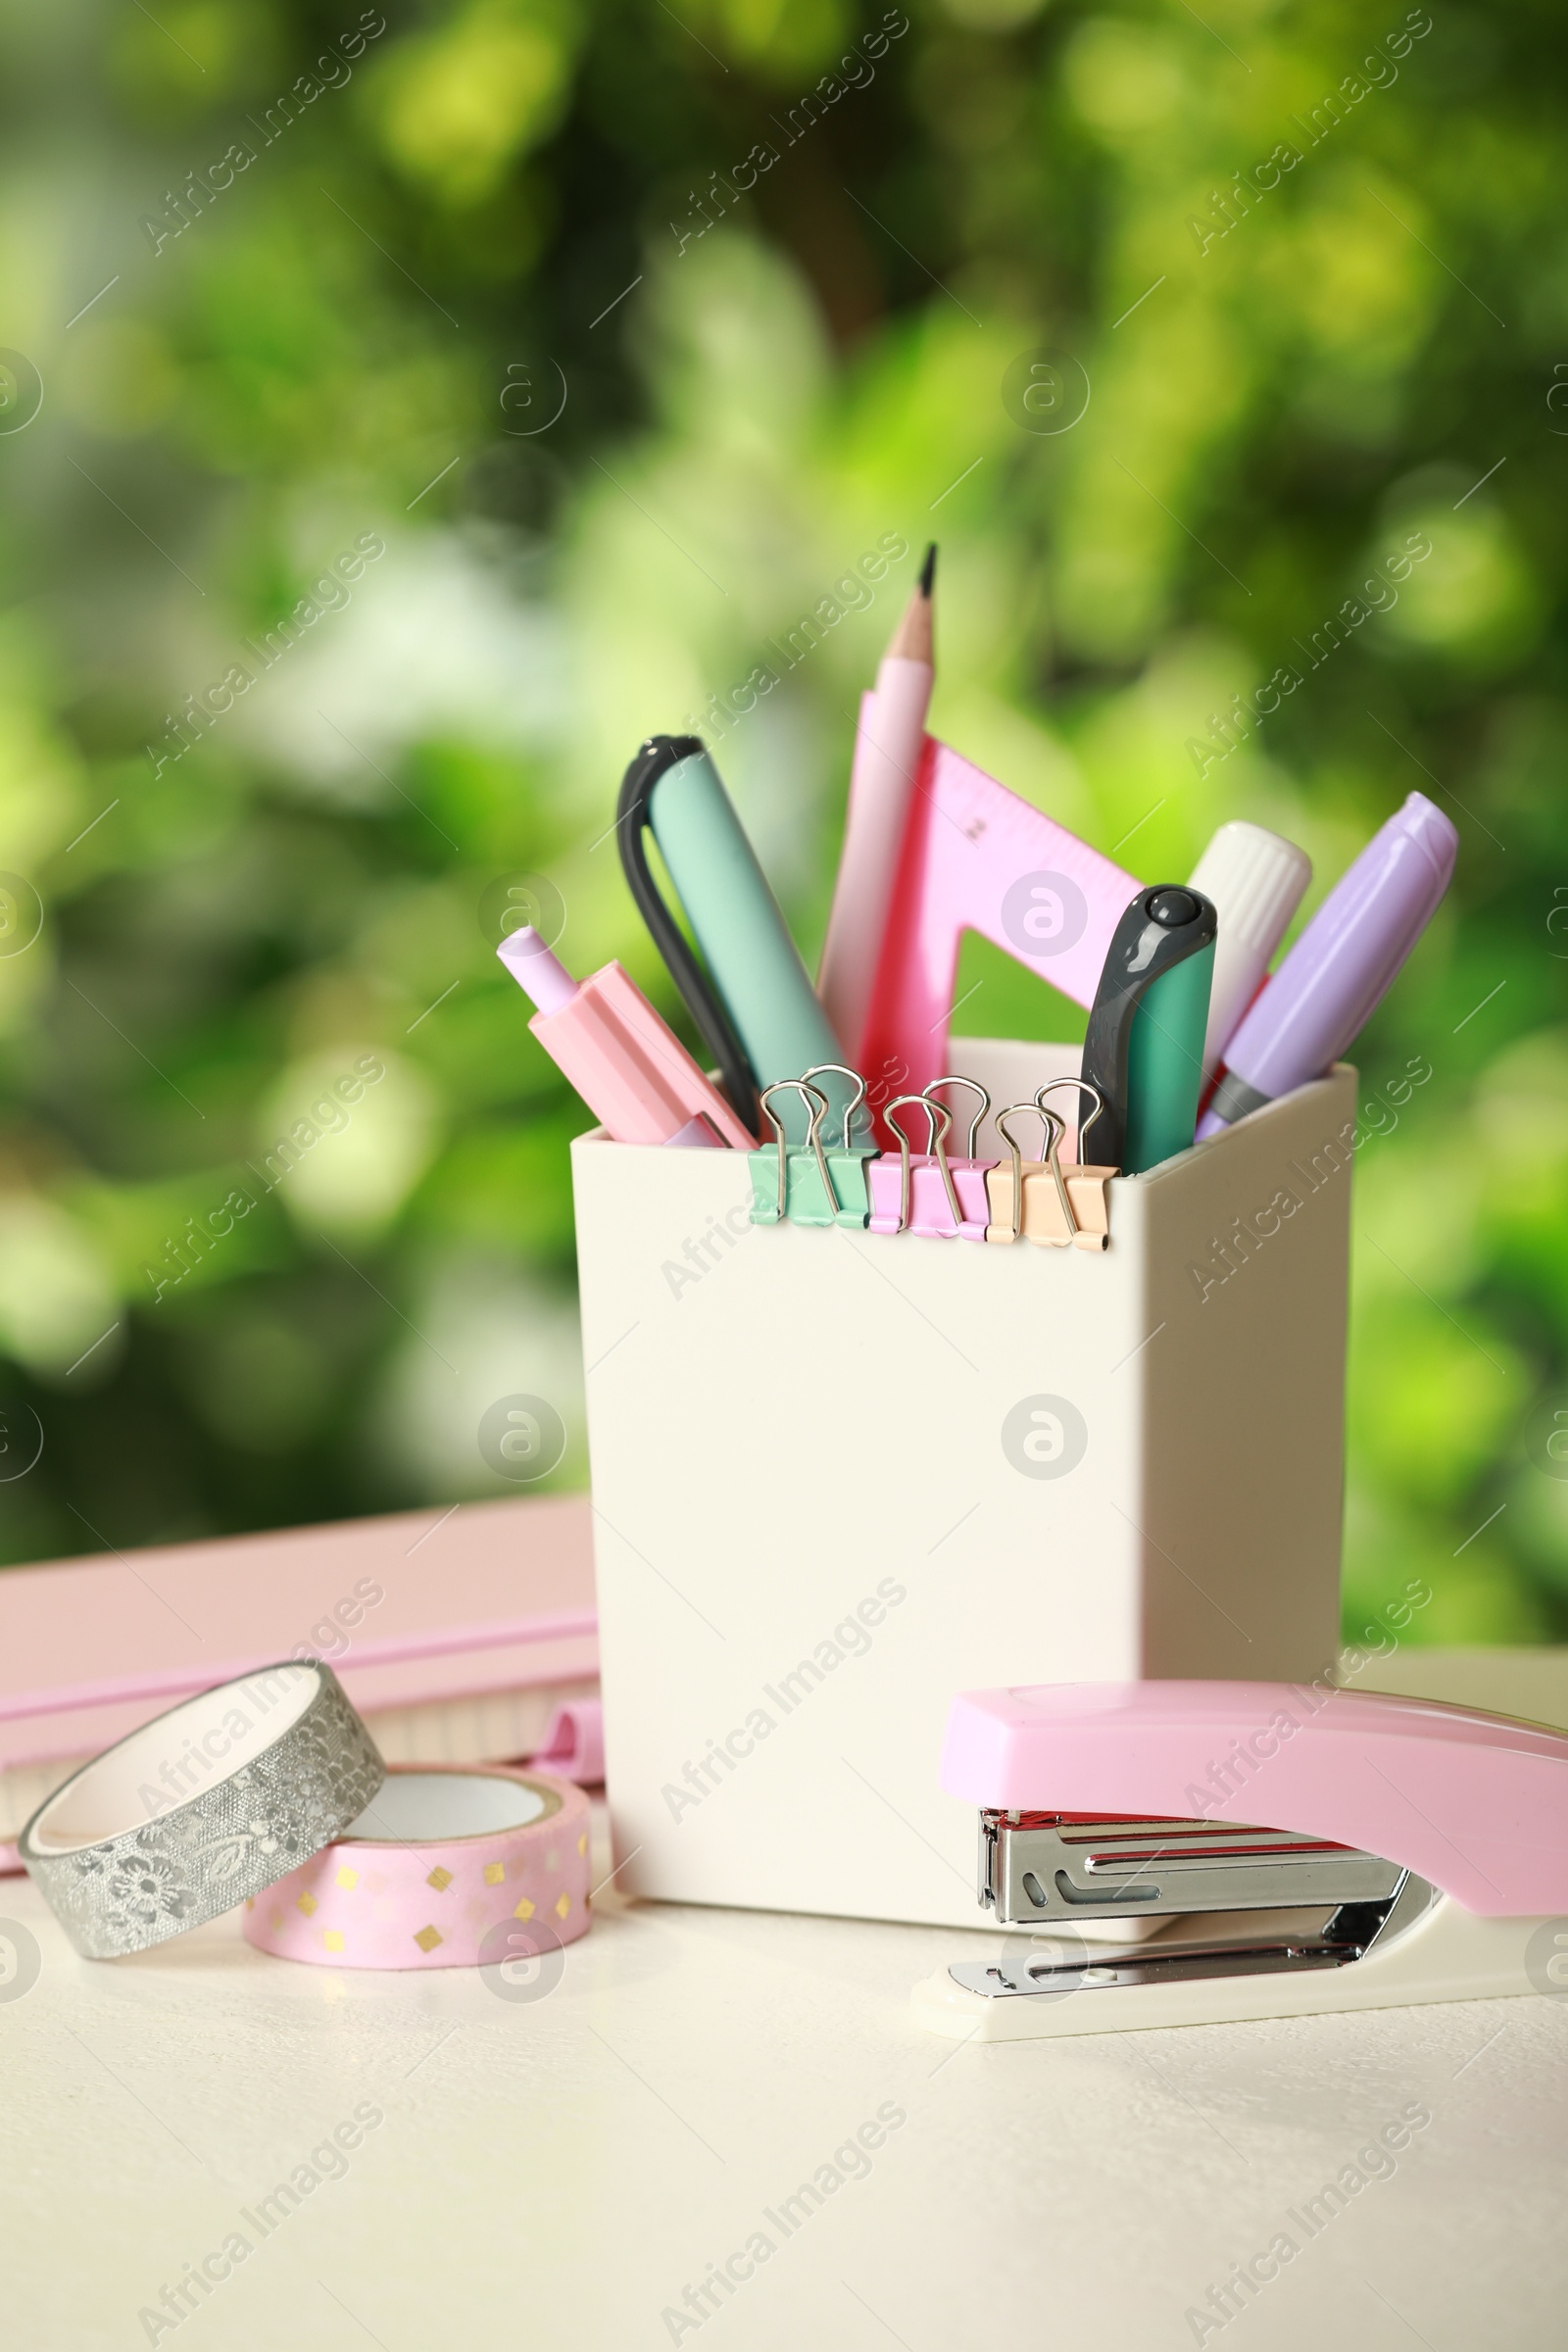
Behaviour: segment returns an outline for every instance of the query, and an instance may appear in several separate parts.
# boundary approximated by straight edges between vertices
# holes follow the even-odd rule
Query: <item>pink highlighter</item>
[[[619,1143],[754,1149],[755,1141],[675,1036],[615,960],[582,982],[575,980],[530,925],[510,933],[497,950],[500,958],[538,1009],[528,1026],[614,1141]]]

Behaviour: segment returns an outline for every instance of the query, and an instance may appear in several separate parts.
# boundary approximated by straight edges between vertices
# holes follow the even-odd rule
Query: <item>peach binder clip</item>
[[[1110,1165],[1061,1164],[1057,1139],[1048,1143],[1048,1164],[1054,1181],[1049,1185],[1040,1177],[1025,1180],[1023,1225],[1024,1237],[1047,1247],[1072,1247],[1096,1252],[1108,1248],[1108,1182],[1119,1171]],[[1094,1107],[1076,1135],[1075,1153],[1080,1164],[1086,1139],[1105,1107],[1101,1091],[1087,1080],[1064,1076],[1037,1090],[1036,1106],[1044,1109],[1046,1097],[1065,1087],[1091,1098]]]
[[[952,1128],[952,1112],[926,1095],[897,1096],[883,1110],[883,1120],[897,1141],[898,1160],[890,1152],[873,1161],[868,1170],[870,1208],[869,1231],[891,1235],[908,1231],[930,1238],[954,1238],[965,1220],[946,1152],[946,1139]],[[902,1107],[923,1110],[927,1120],[927,1152],[912,1155],[909,1137],[893,1115]]]
[[[1276,1683],[1151,1681],[973,1690],[953,1701],[941,1769],[943,1788],[980,1809],[978,1903],[1011,1934],[996,1956],[958,1962],[915,1989],[916,2013],[929,2028],[956,2037],[1007,2038],[1100,2033],[1550,1991],[1561,1985],[1568,1922],[1568,1738],[1535,1725],[1420,1699]],[[1147,1940],[1095,1943],[1097,1922],[1146,1922]]]
[[[1012,1104],[996,1116],[996,1128],[1009,1148],[1010,1161],[995,1164],[987,1170],[986,1181],[990,1218],[985,1237],[988,1242],[1009,1245],[1024,1237],[1030,1209],[1039,1220],[1038,1199],[1029,1189],[1034,1180],[1049,1179],[1057,1191],[1060,1215],[1069,1234],[1074,1225],[1073,1211],[1060,1171],[1056,1151],[1066,1127],[1060,1116],[1037,1101]],[[1020,1146],[1008,1122],[1020,1115],[1034,1115],[1042,1121],[1047,1156],[1044,1160],[1024,1161]]]

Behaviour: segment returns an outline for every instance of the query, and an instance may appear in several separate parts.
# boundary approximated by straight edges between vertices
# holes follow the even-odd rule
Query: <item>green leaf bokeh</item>
[[[1347,1627],[1420,1575],[1435,1593],[1411,1640],[1560,1640],[1568,1623],[1568,809],[1560,784],[1568,742],[1568,230],[1557,196],[1564,30],[1543,7],[1352,8],[956,0],[877,14],[831,0],[473,0],[366,12],[207,0],[144,11],[66,0],[5,19],[0,213],[0,869],[21,879],[0,943],[0,1402],[46,1433],[38,1467],[0,1486],[0,1547],[12,1561],[498,1494],[474,1429],[495,1395],[537,1390],[581,1430],[566,1141],[589,1120],[533,1041],[480,914],[510,883],[559,892],[574,969],[615,956],[674,1014],[605,835],[623,762],[650,730],[704,723],[810,960],[825,921],[855,710],[914,567],[904,559],[870,597],[849,569],[882,536],[942,539],[938,732],[1145,876],[1186,875],[1216,823],[1248,815],[1303,843],[1322,890],[1413,787],[1446,807],[1463,838],[1454,891],[1357,1052],[1380,1132],[1358,1155]],[[161,1296],[146,1269],[363,1055],[385,1070],[321,1148]],[[799,670],[718,734],[713,708],[820,599],[842,613]],[[1004,386],[1045,349],[1087,371],[1089,408],[1049,432]],[[1001,958],[974,952],[967,1027],[1005,1032],[1049,1019]],[[1412,532],[1432,547],[1385,609],[1322,635]],[[1283,663],[1304,684],[1225,752],[1216,728]],[[258,674],[212,723],[177,717],[239,664]],[[1385,1091],[1413,1058],[1434,1075],[1402,1103]],[[586,1474],[577,1433],[556,1480]]]

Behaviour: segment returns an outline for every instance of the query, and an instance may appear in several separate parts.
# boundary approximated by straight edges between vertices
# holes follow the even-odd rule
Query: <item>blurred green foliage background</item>
[[[883,533],[942,540],[937,731],[1147,878],[1185,875],[1219,821],[1249,815],[1299,839],[1317,866],[1306,909],[1412,787],[1438,798],[1463,836],[1455,889],[1359,1051],[1367,1102],[1416,1055],[1434,1074],[1357,1157],[1348,1626],[1418,1574],[1435,1592],[1410,1638],[1525,1642],[1568,1631],[1567,1422],[1568,751],[1568,223],[1560,201],[1563,26],[1538,0],[1418,9],[1173,0],[917,0],[883,14],[830,0],[449,0],[370,11],[256,0],[11,4],[0,27],[0,1378],[14,1466],[42,1427],[37,1466],[0,1484],[2,1556],[17,1560],[502,1493],[474,1442],[484,1407],[516,1389],[559,1398],[573,1440],[557,1482],[584,1477],[566,1140],[589,1120],[534,1043],[484,914],[510,887],[559,891],[574,969],[616,956],[673,1013],[605,835],[621,767],[644,733],[700,720]],[[907,562],[723,738],[717,756],[811,961],[824,927],[857,700],[907,589]],[[386,1076],[176,1287],[169,1246],[368,1052]],[[1433,544],[1399,595],[1309,672],[1295,654],[1411,529]],[[1069,431],[1025,430],[1004,376],[1042,346],[1087,370],[1090,406]],[[1063,1035],[1034,983],[976,947],[964,1027]],[[172,720],[292,613],[294,641],[180,755]],[[1285,662],[1306,683],[1222,760],[1189,749]],[[368,533],[386,551],[300,604]]]

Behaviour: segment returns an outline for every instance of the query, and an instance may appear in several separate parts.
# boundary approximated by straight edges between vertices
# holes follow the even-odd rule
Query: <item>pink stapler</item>
[[[916,1988],[916,2014],[938,2033],[994,2039],[1084,2034],[1568,1989],[1568,1739],[1550,1730],[1464,1708],[1314,1685],[1153,1681],[974,1691],[954,1700],[942,1766],[943,1787],[980,1808],[979,1902],[1011,1934],[1000,1955],[957,1963]],[[1118,1941],[1096,1941],[1097,1922],[1118,1922]],[[1142,1922],[1146,1939],[1129,1947],[1127,1922]]]

